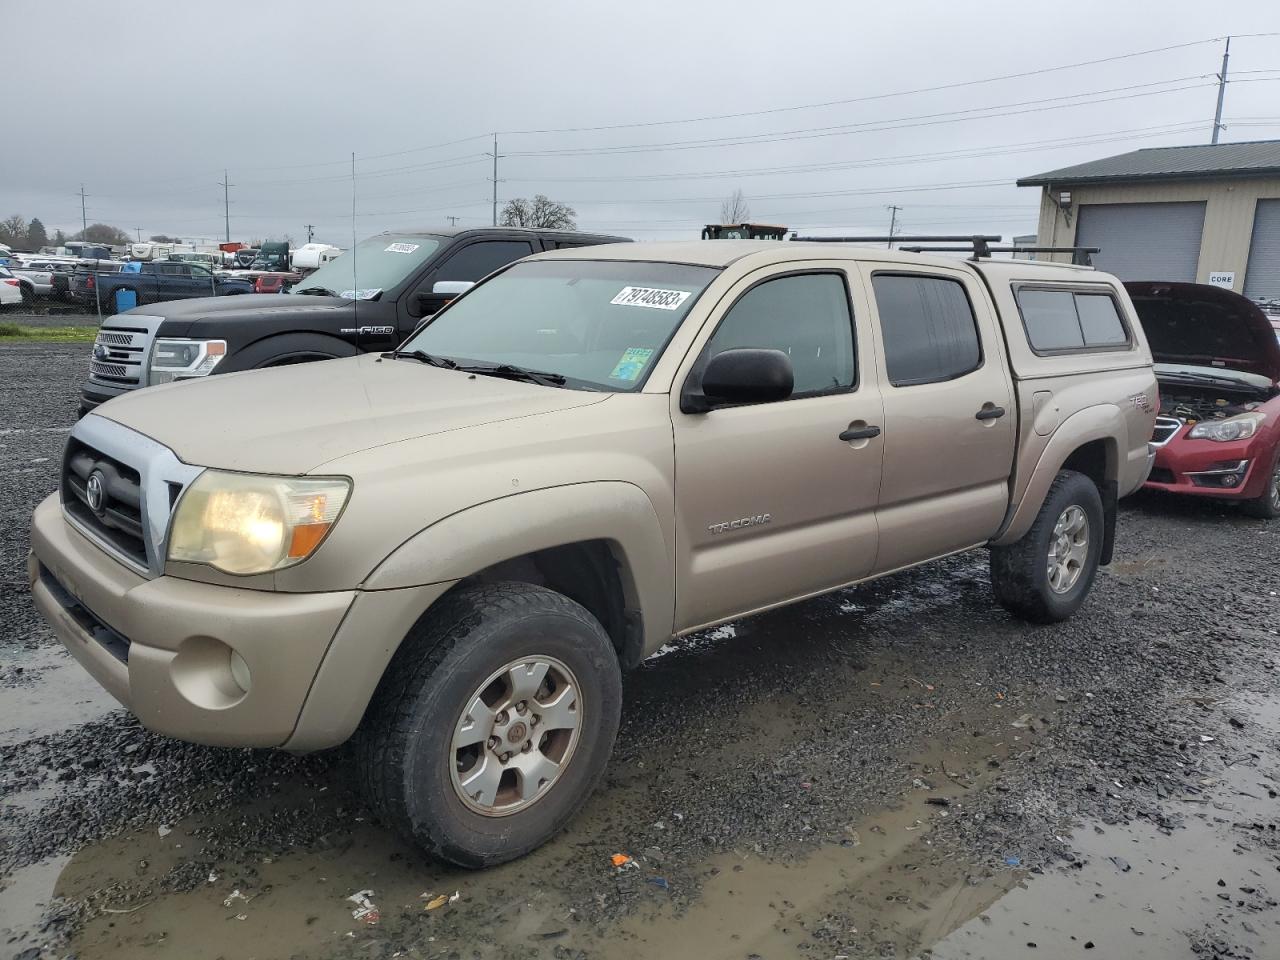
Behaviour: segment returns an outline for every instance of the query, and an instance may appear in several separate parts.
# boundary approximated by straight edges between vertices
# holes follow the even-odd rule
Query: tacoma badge
[[[710,524],[707,529],[713,534],[717,534],[732,530],[767,524],[772,520],[771,514],[764,514],[746,517],[730,521]]]

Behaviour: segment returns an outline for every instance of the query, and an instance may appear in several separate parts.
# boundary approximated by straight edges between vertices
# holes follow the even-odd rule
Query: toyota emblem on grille
[[[104,505],[106,496],[104,478],[100,471],[95,471],[90,474],[86,484],[86,499],[89,507],[96,513],[101,513]]]

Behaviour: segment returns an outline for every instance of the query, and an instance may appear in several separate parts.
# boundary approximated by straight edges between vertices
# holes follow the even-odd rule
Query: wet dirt
[[[1077,618],[1059,626],[1030,629],[992,603],[983,554],[963,556],[675,642],[626,678],[623,725],[604,786],[565,833],[528,858],[481,874],[445,868],[377,825],[351,789],[343,753],[306,757],[182,745],[143,731],[53,646],[24,589],[25,517],[56,481],[56,460],[82,364],[82,349],[0,353],[0,393],[17,413],[1,426],[0,458],[11,493],[0,506],[0,681],[0,957],[482,957],[859,958],[882,957],[1280,957],[1277,784],[1280,773],[1280,526],[1250,520],[1223,506],[1144,497],[1123,504],[1118,556]],[[370,889],[378,922],[356,920],[351,896]],[[38,360],[45,379],[22,380]]]

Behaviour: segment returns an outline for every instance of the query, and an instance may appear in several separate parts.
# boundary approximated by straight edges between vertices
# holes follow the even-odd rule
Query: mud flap
[[[1114,481],[1108,481],[1102,487],[1100,491],[1103,503],[1104,526],[1102,547],[1099,561],[1100,565],[1108,565],[1111,561],[1113,556],[1117,518],[1118,484]]]

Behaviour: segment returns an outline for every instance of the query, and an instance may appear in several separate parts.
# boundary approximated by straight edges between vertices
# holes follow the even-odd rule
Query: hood
[[[1215,286],[1189,283],[1143,281],[1124,283],[1132,299],[1156,362],[1222,367],[1262,375],[1274,383],[1280,382],[1280,344],[1270,320],[1254,302],[1235,292]]]
[[[608,394],[554,388],[434,368],[411,360],[382,360],[371,354],[353,358],[220,375],[134,391],[111,400],[93,412],[138,431],[171,448],[185,463],[241,471],[292,475],[309,472],[334,459],[374,447],[510,419],[548,414],[605,401]]]
[[[303,317],[348,310],[352,301],[324,296],[267,294],[242,294],[234,296],[207,297],[163,302],[139,307],[125,312],[144,316],[159,317],[165,321],[164,334],[170,336],[188,336],[201,320],[226,318],[240,322],[259,318],[266,319],[286,314],[290,317]]]

